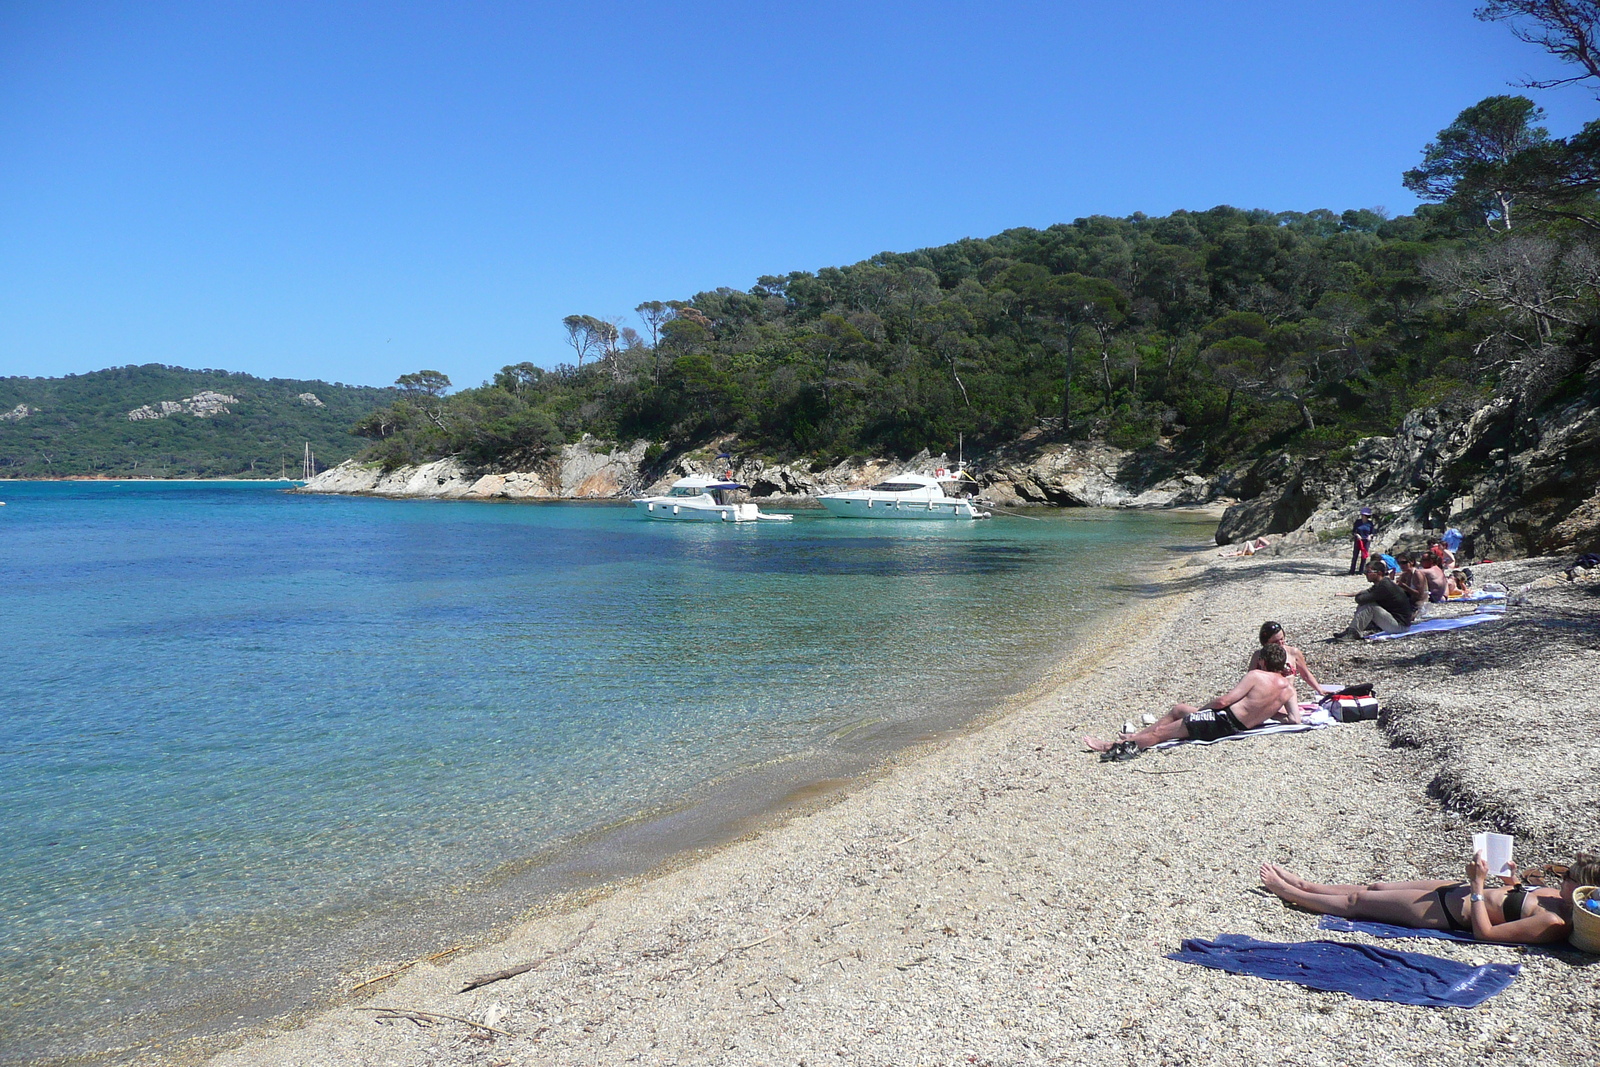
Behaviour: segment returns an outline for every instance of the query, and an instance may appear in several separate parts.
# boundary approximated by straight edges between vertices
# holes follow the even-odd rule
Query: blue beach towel
[[[1223,934],[1214,942],[1185,938],[1180,949],[1166,958],[1236,973],[1296,983],[1309,988],[1346,993],[1358,999],[1428,1006],[1474,1007],[1510,986],[1521,965],[1489,964],[1476,967],[1424,954],[1405,952],[1349,942],[1317,941],[1298,943],[1263,942],[1243,935]]]
[[[1331,915],[1323,915],[1319,924],[1322,929],[1341,932],[1358,932],[1385,939],[1416,938],[1471,942],[1477,942],[1473,936],[1459,932],[1427,928],[1415,928],[1370,921],[1354,921]]]
[[[1417,634],[1449,631],[1503,618],[1503,612],[1480,611],[1476,613],[1457,617],[1427,619],[1416,623],[1406,630],[1395,634],[1380,632],[1366,636],[1366,640],[1387,640],[1409,637]]]

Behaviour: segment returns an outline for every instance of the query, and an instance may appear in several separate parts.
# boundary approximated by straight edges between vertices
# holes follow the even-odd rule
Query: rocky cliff
[[[1411,412],[1394,436],[1363,439],[1346,458],[1306,459],[1280,454],[1264,457],[1244,471],[1218,480],[1218,491],[1240,500],[1225,512],[1216,537],[1221,545],[1267,534],[1284,534],[1285,549],[1345,539],[1357,508],[1371,505],[1379,516],[1379,549],[1413,543],[1428,531],[1454,527],[1463,532],[1465,558],[1505,558],[1592,550],[1600,539],[1600,406],[1592,393],[1533,417],[1522,415],[1511,401],[1500,397],[1480,405],[1450,404]]]
[[[599,499],[626,496],[640,489],[640,473],[648,443],[641,440],[626,448],[603,445],[587,437],[579,443],[567,445],[537,471],[480,474],[469,470],[452,457],[417,466],[405,466],[385,471],[380,467],[351,460],[319,474],[307,482],[301,492],[451,499]]]

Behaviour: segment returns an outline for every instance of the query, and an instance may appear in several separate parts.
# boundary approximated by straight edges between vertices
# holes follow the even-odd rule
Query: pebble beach
[[[575,899],[545,903],[502,940],[419,960],[375,960],[352,966],[342,1003],[249,1037],[207,1061],[219,1067],[274,1065],[769,1064],[1436,1064],[1511,1058],[1592,1065],[1600,1039],[1600,958],[1569,950],[1409,940],[1385,945],[1462,961],[1522,964],[1512,988],[1470,1011],[1375,1003],[1166,960],[1182,940],[1231,933],[1278,941],[1373,939],[1318,930],[1317,917],[1288,907],[1259,887],[1257,866],[1270,861],[1322,881],[1461,876],[1475,830],[1512,831],[1524,868],[1600,846],[1600,751],[1591,695],[1600,677],[1600,586],[1551,578],[1564,564],[1542,559],[1474,568],[1479,581],[1505,582],[1516,594],[1503,620],[1452,633],[1349,645],[1324,643],[1349,617],[1352,602],[1332,595],[1360,587],[1333,556],[1220,558],[1212,546],[1194,546],[1033,689],[972,728],[902,752],[867,780],[806,792],[732,843],[681,856],[654,874]],[[1323,682],[1373,682],[1386,709],[1382,720],[1208,746],[1183,746],[1109,764],[1082,750],[1081,734],[1113,735],[1123,720],[1212,697],[1238,681],[1264,618],[1278,619]],[[197,1062],[199,1050],[165,1049],[162,1059]],[[519,971],[462,993],[476,977]]]

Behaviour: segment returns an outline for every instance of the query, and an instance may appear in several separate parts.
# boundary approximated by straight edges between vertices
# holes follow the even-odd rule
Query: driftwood
[[[414,1021],[446,1020],[461,1023],[477,1029],[508,1037],[517,1037],[514,1033],[496,1028],[465,1017],[406,1008],[366,1006],[354,1009],[385,1013],[385,1017],[404,1018]]]
[[[499,971],[471,977],[458,993],[465,993],[486,985],[523,974],[539,966],[545,962],[576,947],[593,928],[595,924],[592,920],[573,940],[563,947],[553,950],[536,961]]]
[[[397,975],[421,962],[433,962],[460,951],[461,946],[456,946],[445,950],[411,960],[386,973],[360,983],[351,988],[351,993]]]

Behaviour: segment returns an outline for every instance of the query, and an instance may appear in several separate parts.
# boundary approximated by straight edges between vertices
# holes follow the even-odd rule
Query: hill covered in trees
[[[395,397],[395,390],[308,381],[266,379],[218,370],[191,370],[152,364],[117,368],[58,378],[0,377],[0,477],[29,478],[71,476],[146,477],[277,477],[282,469],[297,477],[305,443],[316,453],[319,468],[348,459],[362,444],[348,432],[352,424]]]
[[[1413,408],[1519,381],[1534,390],[1533,402],[1582,387],[1582,361],[1549,359],[1546,309],[1513,306],[1466,287],[1529,259],[1528,283],[1555,292],[1581,320],[1555,324],[1564,339],[1587,327],[1596,294],[1581,274],[1584,244],[1543,229],[1512,237],[1471,225],[1453,205],[1438,205],[1394,219],[1371,210],[1278,212],[1221,207],[1160,217],[1086,218],[1040,230],[1024,228],[907,253],[884,253],[853,265],[760,278],[746,291],[727,288],[639,307],[646,333],[584,315],[568,319],[579,363],[546,371],[528,364],[507,367],[490,384],[449,396],[417,389],[362,421],[357,430],[374,441],[367,455],[391,467],[454,454],[486,468],[524,466],[578,435],[657,441],[667,451],[731,434],[743,452],[830,462],[854,454],[902,456],[1005,441],[1039,425],[1064,438],[1098,437],[1128,449],[1166,440],[1199,453],[1202,466],[1274,446],[1305,453],[1334,452],[1364,435],[1387,433]],[[1535,385],[1532,363],[1548,364]]]

